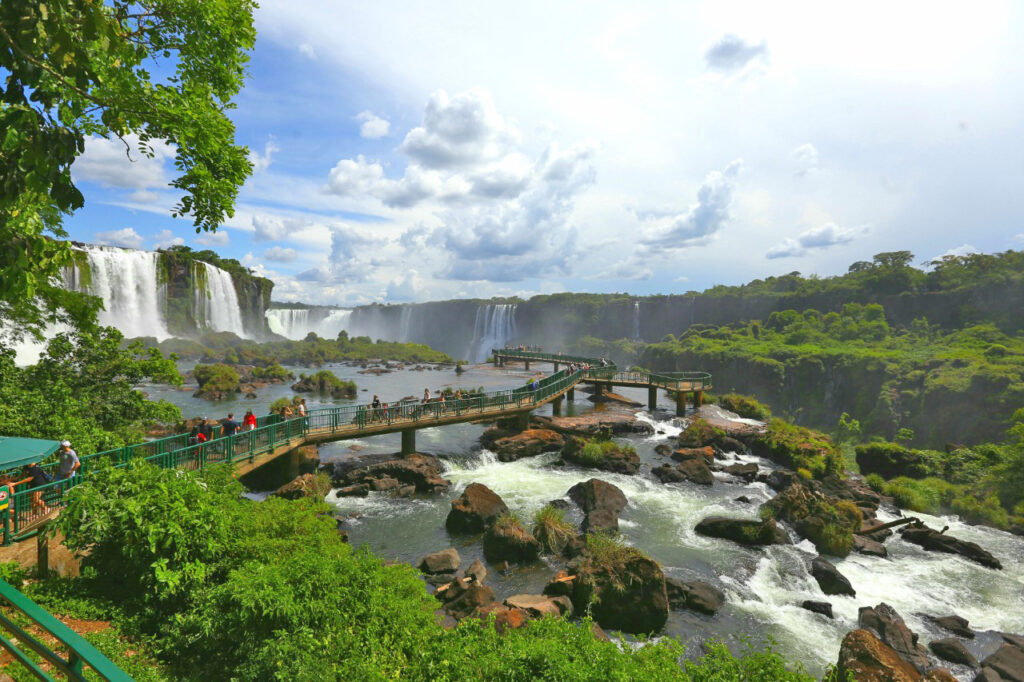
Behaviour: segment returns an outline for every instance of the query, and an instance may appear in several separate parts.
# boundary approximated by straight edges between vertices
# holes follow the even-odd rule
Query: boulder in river
[[[971,639],[975,638],[975,633],[970,629],[968,620],[958,615],[948,615],[950,616],[936,617],[931,618],[932,622],[944,629],[964,638]]]
[[[453,532],[480,532],[509,512],[508,508],[500,497],[485,485],[475,482],[468,485],[460,497],[451,502],[451,509],[446,520],[446,527]]]
[[[816,557],[812,560],[810,572],[826,595],[842,595],[855,596],[856,592],[847,578],[840,573],[832,563],[820,557]]]
[[[622,446],[610,440],[591,440],[570,436],[561,451],[562,458],[568,463],[585,468],[592,468],[610,472],[631,475],[636,473],[640,466],[640,460],[633,446]]]
[[[502,462],[511,462],[526,457],[536,456],[545,452],[552,452],[560,450],[566,441],[561,434],[550,429],[532,428],[518,433],[500,438],[494,441],[490,447]]]
[[[694,460],[700,460],[709,465],[715,460],[713,447],[708,446],[706,447],[680,448],[671,453],[671,458],[678,462],[684,462]]]
[[[731,540],[740,544],[756,546],[760,545],[783,544],[791,544],[791,540],[785,531],[777,525],[773,519],[763,520],[740,519],[718,516],[711,516],[705,518],[696,525],[695,530],[698,534],[705,536]]]
[[[421,571],[428,574],[448,573],[457,571],[461,563],[461,559],[455,547],[427,555],[420,560],[418,566]]]
[[[322,500],[331,491],[331,482],[327,475],[307,473],[296,478],[276,490],[272,495],[276,497],[291,500],[310,497]]]
[[[1009,643],[1003,643],[995,652],[982,661],[982,671],[989,669],[999,675],[1001,679],[1011,682],[1024,682],[1024,650]]]
[[[709,486],[713,485],[715,478],[709,467],[705,462],[698,460],[690,460],[679,463],[677,466],[678,471],[683,475],[684,480],[701,485]]]
[[[872,630],[885,644],[893,649],[902,658],[921,672],[925,671],[930,665],[926,650],[918,642],[918,635],[910,630],[896,611],[889,604],[881,603],[874,607],[863,607],[859,608],[858,623],[860,627]]]
[[[724,593],[713,585],[702,581],[681,581],[666,577],[666,587],[670,606],[674,609],[684,608],[713,616],[721,607],[725,599]]]
[[[568,497],[586,513],[599,508],[611,510],[615,514],[621,512],[628,504],[627,499],[621,489],[614,485],[599,479],[592,478],[572,486],[567,493]]]
[[[899,654],[866,629],[858,629],[847,633],[842,642],[836,667],[835,679],[840,680],[852,679],[858,682],[917,682],[922,679],[920,673],[910,664],[901,658]]]
[[[757,476],[759,472],[759,468],[757,464],[753,463],[737,463],[723,468],[724,472],[737,477],[747,482],[753,481]]]
[[[929,643],[929,649],[939,658],[953,663],[965,665],[972,667],[978,667],[978,661],[957,638],[947,638],[934,640]]]
[[[664,575],[659,564],[635,548],[619,544],[612,540],[601,539],[601,549],[595,550],[592,545],[585,554],[573,563],[576,578],[573,582],[572,603],[577,613],[583,613],[589,608],[593,617],[602,627],[635,634],[658,632],[668,619],[668,600]]]
[[[881,557],[883,558],[888,556],[887,550],[883,544],[864,535],[855,534],[853,537],[853,549],[855,552],[871,556]]]
[[[572,615],[573,609],[571,601],[566,596],[554,597],[532,594],[516,594],[505,599],[504,604],[509,607],[522,609],[534,618],[547,617],[559,617],[564,614]]]
[[[834,618],[832,606],[830,602],[811,600],[805,600],[801,605],[802,608],[825,616],[831,619]]]
[[[612,509],[604,508],[598,508],[587,512],[581,525],[581,530],[586,534],[596,532],[601,532],[614,534],[618,532],[619,528],[617,515]]]
[[[404,457],[384,456],[374,456],[343,461],[334,463],[331,469],[331,477],[336,486],[343,487],[364,484],[375,490],[374,482],[379,479],[392,478],[404,485],[414,485],[417,492],[424,493],[435,493],[449,488],[450,482],[440,476],[442,469],[441,462],[434,456],[418,453],[413,453]]]
[[[481,583],[473,582],[465,583],[460,580],[455,580],[450,583],[449,588],[443,592],[439,593],[440,598],[445,601],[445,610],[455,618],[460,620],[473,614],[478,608],[495,601],[495,595],[491,588]]]
[[[926,527],[907,526],[900,531],[903,539],[909,542],[919,545],[927,550],[956,554],[987,567],[1002,570],[1002,564],[990,553],[975,543],[961,540]]]
[[[490,562],[494,563],[505,561],[520,563],[536,560],[541,552],[541,544],[516,518],[510,515],[504,515],[486,529],[483,540],[483,547],[485,558]]]

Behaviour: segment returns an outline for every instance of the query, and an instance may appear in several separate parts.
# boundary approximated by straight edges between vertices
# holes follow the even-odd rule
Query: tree
[[[87,136],[115,137],[125,144],[126,154],[153,155],[152,141],[163,139],[175,147],[178,176],[170,185],[184,192],[172,214],[191,218],[197,230],[214,230],[232,211],[239,188],[251,171],[247,149],[234,143],[234,125],[227,116],[232,97],[240,90],[254,37],[251,0],[7,0],[0,4],[0,74],[5,75],[5,87],[0,87],[0,316],[39,328],[44,318],[88,319],[89,307],[56,287],[56,278],[72,256],[61,219],[83,205],[84,197],[71,178],[71,164],[84,150]]]

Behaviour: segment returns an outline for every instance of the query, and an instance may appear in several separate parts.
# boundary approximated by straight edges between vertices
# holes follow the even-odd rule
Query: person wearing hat
[[[69,441],[65,440],[61,442],[59,452],[59,459],[57,479],[66,479],[74,476],[81,466],[79,458],[76,452],[72,449]]]
[[[199,425],[199,434],[201,437],[200,442],[207,442],[213,439],[213,428],[208,419],[205,415]]]

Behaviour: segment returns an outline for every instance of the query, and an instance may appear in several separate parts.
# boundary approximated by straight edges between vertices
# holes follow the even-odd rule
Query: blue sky
[[[86,207],[66,221],[72,239],[144,248],[180,242],[233,257],[275,280],[275,299],[340,304],[576,291],[673,293],[793,271],[830,275],[883,250],[911,249],[919,262],[950,252],[1024,248],[1024,164],[1019,150],[1024,134],[1024,53],[1015,42],[1024,27],[1024,10],[1016,3],[897,3],[648,3],[636,10],[614,3],[522,3],[274,2],[266,0],[257,13],[258,38],[246,87],[236,101],[237,140],[252,149],[257,170],[242,190],[236,215],[215,234],[195,235],[189,222],[170,217],[173,147],[159,147],[157,159],[128,162],[120,142],[93,138],[72,171],[86,196]]]

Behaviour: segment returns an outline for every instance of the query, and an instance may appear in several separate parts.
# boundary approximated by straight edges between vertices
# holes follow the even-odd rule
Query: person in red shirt
[[[246,414],[244,415],[243,422],[243,430],[252,430],[256,428],[257,424],[257,419],[251,410],[247,410]]]

